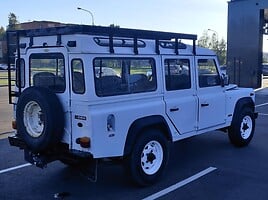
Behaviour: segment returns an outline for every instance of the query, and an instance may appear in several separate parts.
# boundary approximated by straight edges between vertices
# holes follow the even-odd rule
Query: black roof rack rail
[[[148,39],[155,40],[156,48],[156,53],[159,54],[159,47],[157,47],[159,44],[158,40],[170,40],[175,39],[176,47],[178,46],[177,41],[182,39],[191,40],[193,41],[193,54],[195,51],[195,42],[197,39],[197,35],[193,34],[189,34],[169,32],[155,31],[147,30],[133,29],[113,27],[94,26],[84,25],[67,25],[65,26],[56,27],[50,28],[37,29],[23,30],[19,30],[20,36],[24,36],[32,38],[32,37],[57,35],[59,44],[61,41],[59,35],[76,34],[80,34],[97,35],[106,36],[110,37],[110,52],[112,53],[114,52],[113,37],[120,37],[133,38],[135,44],[137,43],[137,39]],[[134,50],[135,54],[138,53],[138,47],[134,44]],[[177,55],[177,50],[175,47],[175,52]]]

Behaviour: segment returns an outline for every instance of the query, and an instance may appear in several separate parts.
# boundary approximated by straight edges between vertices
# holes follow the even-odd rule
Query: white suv
[[[239,147],[247,145],[253,137],[256,116],[254,102],[255,95],[253,89],[243,88],[228,84],[228,78],[220,73],[219,65],[215,53],[208,49],[195,46],[197,35],[93,26],[67,26],[65,27],[31,30],[24,30],[8,33],[8,42],[17,40],[16,73],[16,88],[12,88],[11,72],[9,79],[10,102],[15,104],[13,127],[17,130],[15,135],[9,138],[11,145],[17,146],[25,150],[25,160],[41,167],[52,161],[59,160],[70,165],[85,166],[96,169],[98,161],[107,160],[121,160],[125,165],[133,180],[142,185],[150,185],[159,179],[168,161],[170,143],[213,130],[222,130],[228,133],[231,143]],[[193,45],[186,45],[180,40],[191,40]],[[90,174],[91,178],[96,179],[96,171]],[[12,46],[8,45],[11,53]],[[9,68],[13,65],[10,61]]]

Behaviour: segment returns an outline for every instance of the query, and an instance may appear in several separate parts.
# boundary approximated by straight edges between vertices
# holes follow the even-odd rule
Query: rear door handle
[[[171,108],[170,111],[171,112],[179,111],[179,108]]]
[[[207,103],[203,103],[202,102],[201,107],[206,107],[210,105]]]

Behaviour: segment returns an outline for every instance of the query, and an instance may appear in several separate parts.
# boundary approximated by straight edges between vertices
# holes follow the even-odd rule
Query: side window
[[[187,89],[191,88],[191,84],[190,65],[190,61],[187,59],[166,59],[165,62],[165,75],[166,89],[167,91],[178,90]]]
[[[110,96],[124,94],[136,93],[143,92],[147,92],[156,90],[156,76],[154,60],[146,58],[142,59],[122,58],[96,58],[93,63],[94,67],[95,81],[95,89],[97,96]]]
[[[140,60],[131,60],[130,65],[129,81],[130,92],[132,93],[143,92],[152,91],[156,89],[156,78],[154,64],[153,60],[146,59],[142,59]]]
[[[48,53],[46,54],[32,54],[30,57],[30,85],[45,87],[55,92],[61,93],[65,91],[66,86],[65,75],[64,57],[62,54],[58,53]]]
[[[19,86],[23,88],[24,86],[25,88],[25,63],[24,59],[19,59],[21,60],[16,60],[16,86],[19,87]],[[20,66],[20,69],[17,68]],[[20,78],[19,75],[19,71],[20,73]],[[20,79],[20,84],[19,81],[19,77]]]
[[[216,86],[220,85],[220,76],[217,69],[216,64],[214,59],[198,59],[198,70],[199,86],[200,88],[205,87],[209,87]]]
[[[71,63],[72,77],[72,89],[74,93],[81,94],[85,93],[85,83],[84,72],[83,63],[81,59],[73,59]]]

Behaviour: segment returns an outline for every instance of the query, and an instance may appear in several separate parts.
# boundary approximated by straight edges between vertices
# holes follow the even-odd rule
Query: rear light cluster
[[[17,124],[15,120],[13,121],[12,122],[12,128],[16,130],[17,128]]]
[[[76,143],[78,144],[83,148],[90,148],[91,144],[91,141],[89,137],[81,137],[76,139]]]

